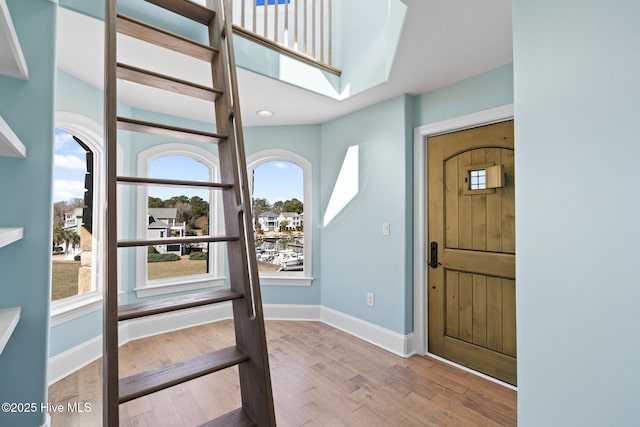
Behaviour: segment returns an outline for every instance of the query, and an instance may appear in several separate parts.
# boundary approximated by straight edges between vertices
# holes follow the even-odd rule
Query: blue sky
[[[84,178],[86,171],[86,158],[84,149],[78,145],[71,135],[56,128],[55,133],[54,149],[53,186],[53,198],[54,202],[84,197]]]
[[[84,197],[84,177],[86,168],[84,151],[66,131],[55,129],[54,176],[54,202]],[[303,173],[300,167],[285,161],[271,161],[260,165],[254,171],[254,198],[265,198],[271,203],[280,200],[284,201],[295,197],[304,202],[303,197]],[[169,156],[152,161],[149,167],[149,176],[201,181],[209,180],[209,170],[201,163],[191,158],[184,156]],[[170,187],[149,187],[149,195],[165,200],[174,196],[185,195],[189,197],[196,195],[204,199],[208,199],[206,190]]]
[[[271,161],[260,165],[254,169],[254,198],[266,198],[268,202],[283,201],[295,198],[304,202],[303,197],[303,172],[301,168],[291,163],[283,161]]]

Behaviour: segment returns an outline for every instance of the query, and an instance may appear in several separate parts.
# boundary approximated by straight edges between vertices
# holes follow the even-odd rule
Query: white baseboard
[[[409,357],[414,354],[413,347],[413,333],[406,335],[401,334],[360,319],[323,306],[321,308],[321,321],[329,325],[366,341],[370,343],[402,357]]]
[[[264,304],[264,317],[268,320],[320,321],[400,356],[408,357],[414,354],[413,334],[403,335],[329,308],[318,305],[306,305]],[[231,303],[224,303],[168,313],[161,315],[122,322],[119,328],[119,344],[123,345],[130,341],[208,323],[232,318]],[[49,386],[54,383],[96,360],[102,356],[102,336],[98,336],[49,359],[48,378]]]
[[[230,301],[225,303],[198,307],[186,310],[175,311],[160,315],[131,320],[123,324],[127,327],[127,342],[160,334],[209,323],[232,318],[232,310]]]
[[[102,343],[102,334],[53,357],[49,358],[47,377],[49,386],[54,383],[85,366],[101,357],[103,352]]]

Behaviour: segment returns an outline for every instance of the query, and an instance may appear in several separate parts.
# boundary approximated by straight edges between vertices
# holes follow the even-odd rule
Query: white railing
[[[241,34],[249,37],[257,36],[258,41],[271,42],[288,50],[309,58],[311,61],[326,65],[333,72],[340,72],[332,66],[332,0],[232,0],[232,10],[234,27],[242,29]]]

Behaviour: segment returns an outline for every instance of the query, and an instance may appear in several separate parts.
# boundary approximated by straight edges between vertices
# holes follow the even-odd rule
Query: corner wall
[[[634,0],[606,1],[515,0],[513,4],[516,164],[518,172],[516,211],[518,289],[517,293],[518,353],[518,425],[523,426],[637,426],[640,419],[638,400],[640,341],[637,336],[640,319],[640,261],[640,206],[637,174],[640,151],[638,136],[640,58],[637,53],[640,42],[640,3]]]
[[[407,97],[401,96],[345,116],[322,125],[321,176],[321,202],[324,216],[328,206],[342,200],[337,213],[328,223],[322,219],[321,271],[322,279],[322,305],[402,334],[411,333],[412,313],[406,309],[406,299],[411,297],[411,281],[405,264],[412,261],[412,248],[405,235],[408,226],[406,213],[412,209],[411,183],[407,181],[407,151],[412,149],[407,142],[406,116],[411,113]],[[337,196],[340,190],[353,191],[351,200]],[[368,292],[375,293],[374,307],[367,306]],[[383,235],[383,223],[391,224],[389,236]]]
[[[56,4],[47,0],[8,0],[8,5],[29,69],[29,80],[25,81],[0,76],[0,113],[27,148],[27,157],[23,159],[0,158],[0,197],[3,201],[0,210],[0,225],[5,226],[25,226],[24,239],[0,249],[0,307],[22,306],[22,316],[0,357],[0,402],[18,403],[33,402],[38,406],[35,412],[8,413],[0,411],[0,426],[31,427],[44,425],[47,413],[40,411],[40,404],[47,401],[47,369],[50,284],[52,203],[51,198],[51,175],[53,151],[53,135],[55,60],[55,32]]]

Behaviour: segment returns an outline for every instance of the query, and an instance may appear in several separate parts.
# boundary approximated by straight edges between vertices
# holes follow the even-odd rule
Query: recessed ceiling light
[[[260,117],[269,117],[273,116],[273,112],[268,110],[260,110],[255,113]]]

